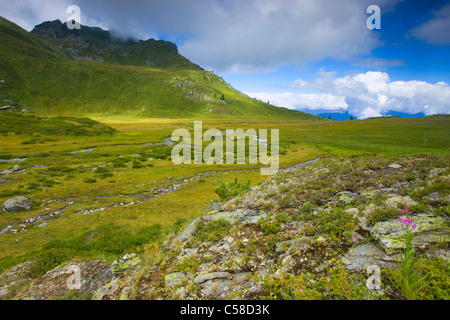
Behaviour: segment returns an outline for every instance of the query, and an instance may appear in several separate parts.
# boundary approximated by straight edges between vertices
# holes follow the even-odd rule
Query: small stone
[[[346,265],[350,265],[351,263],[351,261],[350,261],[346,258],[345,257],[341,257],[342,262]]]
[[[223,239],[226,241],[230,244],[232,244],[234,240],[231,236],[227,236]]]
[[[398,169],[402,167],[401,165],[394,163],[392,164],[391,164],[388,166],[389,168]]]

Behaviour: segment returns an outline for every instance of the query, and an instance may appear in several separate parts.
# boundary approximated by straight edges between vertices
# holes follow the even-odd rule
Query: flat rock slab
[[[424,248],[432,243],[446,243],[450,241],[450,234],[444,218],[435,216],[428,214],[419,214],[412,216],[417,227],[413,232],[414,236],[412,242],[413,246],[420,248]],[[374,225],[370,232],[373,238],[379,242],[387,254],[391,255],[399,251],[405,247],[405,226],[396,219],[380,222]]]
[[[248,209],[238,209],[234,211],[230,211],[220,212],[210,215],[204,216],[201,218],[205,221],[210,221],[222,219],[227,221],[232,224],[239,223],[257,223],[259,220],[267,215],[267,213],[262,211],[256,211]]]
[[[198,275],[194,280],[194,284],[198,285],[210,280],[221,279],[229,279],[233,276],[230,273],[226,272],[214,272],[212,273],[205,274],[201,275]]]
[[[395,259],[386,254],[386,253],[375,245],[370,243],[368,244],[362,244],[350,249],[348,252],[341,257],[341,260],[344,264],[346,269],[350,271],[358,271],[366,270],[369,266],[376,265],[381,268],[384,268],[393,266],[395,262]]]

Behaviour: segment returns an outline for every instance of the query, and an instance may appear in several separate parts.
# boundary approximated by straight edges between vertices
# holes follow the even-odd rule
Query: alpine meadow
[[[80,25],[76,28],[56,17],[67,15],[65,10],[32,27],[12,18],[16,6],[0,3],[0,300],[190,300],[181,310],[193,315],[204,307],[213,317],[216,312],[191,300],[257,300],[273,315],[269,300],[449,300],[450,290],[449,246],[450,238],[450,112],[448,80],[448,39],[423,40],[428,25],[424,17],[405,41],[422,41],[447,68],[439,80],[412,80],[413,59],[402,63],[393,52],[390,64],[383,57],[365,60],[372,69],[357,69],[364,63],[336,53],[336,72],[331,72],[332,47],[324,58],[308,36],[296,54],[304,60],[313,51],[315,59],[298,61],[296,68],[263,72],[263,62],[278,53],[290,63],[289,44],[275,51],[280,39],[267,39],[267,49],[254,56],[255,70],[241,77],[249,81],[245,94],[235,73],[208,66],[213,64],[214,45],[224,47],[232,34],[222,28],[204,61],[194,48],[213,34],[213,19],[240,24],[242,18],[233,6],[242,7],[252,21],[242,32],[253,36],[223,54],[223,63],[232,55],[237,64],[247,62],[244,55],[259,43],[253,31],[275,18],[281,39],[295,10],[281,18],[270,10],[283,10],[277,1],[238,3],[226,0],[200,22],[193,18],[187,23],[170,21],[165,2],[149,1],[162,16],[141,21],[138,8],[151,11],[143,1],[130,1],[130,5],[112,0],[110,9],[96,11],[96,6],[80,0],[74,2],[94,26]],[[363,6],[360,30],[381,34],[398,8],[407,4],[376,1]],[[159,39],[138,40],[142,33],[124,35],[106,29],[108,14],[131,16],[141,32],[151,23],[158,24]],[[364,21],[371,16],[364,10],[371,5],[381,6],[381,24],[369,30]],[[328,100],[345,101],[345,120],[337,121],[336,105],[312,104],[326,95]],[[285,79],[278,85],[256,87],[260,82],[276,83],[284,72],[299,74],[306,80]],[[363,87],[364,81],[383,72],[392,74],[390,79]],[[429,5],[430,19],[442,17],[448,11]],[[302,9],[314,17],[313,1],[299,0]],[[177,17],[187,2],[176,0],[171,12]],[[323,28],[311,29],[316,37],[332,18],[317,21]],[[345,33],[338,27],[330,40]],[[401,67],[403,80],[391,71]],[[340,38],[339,48],[351,45]],[[429,77],[442,75],[430,68]],[[306,77],[313,68],[319,70],[314,76]],[[347,0],[347,7],[361,2]],[[201,32],[193,27],[203,22]],[[337,73],[346,66],[348,73]],[[201,1],[191,1],[196,8]]]

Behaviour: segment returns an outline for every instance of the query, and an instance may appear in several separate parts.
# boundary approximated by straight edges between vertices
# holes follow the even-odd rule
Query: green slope
[[[164,60],[159,68],[139,65],[139,50],[120,63],[116,61],[107,62],[77,61],[72,57],[68,56],[57,37],[51,40],[33,35],[0,17],[0,94],[0,104],[14,106],[20,110],[26,109],[31,113],[42,116],[94,116],[98,117],[115,115],[128,117],[211,118],[266,119],[274,120],[291,119],[323,120],[319,117],[304,113],[276,107],[253,99],[232,88],[219,77],[192,64],[188,67],[179,65],[182,59],[174,59],[175,55]],[[106,51],[122,50],[120,46],[114,49],[114,44],[107,43],[105,36],[96,28],[93,36],[87,37],[101,47],[101,41]],[[155,56],[163,57],[168,49],[166,43],[156,42],[152,48]],[[130,50],[142,46],[150,46],[155,40],[131,44]],[[74,37],[64,38],[64,45],[70,45],[70,41],[76,41]],[[114,59],[112,53],[108,59]],[[137,61],[133,63],[126,59]]]

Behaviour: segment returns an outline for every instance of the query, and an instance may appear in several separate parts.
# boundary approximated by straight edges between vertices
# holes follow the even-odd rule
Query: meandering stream
[[[201,173],[189,178],[184,179],[168,187],[164,187],[159,189],[153,189],[135,194],[119,195],[117,196],[137,197],[141,199],[127,203],[121,202],[102,208],[97,208],[85,209],[75,213],[78,214],[86,214],[96,212],[101,212],[119,207],[126,207],[139,204],[167,193],[174,192],[180,188],[184,183],[199,180],[200,178],[222,173],[239,172],[252,171],[261,170],[259,168],[255,169],[239,169],[233,170],[213,171]],[[42,222],[51,218],[62,215],[66,208],[75,203],[75,201],[70,201],[67,205],[57,210],[43,214],[34,219],[29,219],[24,222],[8,226],[0,230],[0,234],[2,234],[11,231],[15,233],[26,231],[26,226],[38,222]],[[277,171],[281,172],[287,172],[317,161],[321,159],[320,157],[291,166]],[[95,199],[118,197],[116,196],[100,196]],[[59,203],[66,200],[58,200]],[[144,195],[148,193],[150,195]],[[70,200],[74,200],[72,197]],[[19,226],[19,229],[15,228]]]

